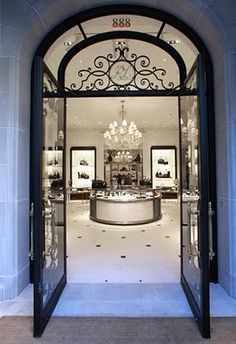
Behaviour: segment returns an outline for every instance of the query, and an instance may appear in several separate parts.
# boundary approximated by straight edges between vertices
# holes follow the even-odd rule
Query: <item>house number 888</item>
[[[131,25],[130,18],[115,18],[114,17],[112,26],[115,27],[121,28],[126,27],[130,27]]]

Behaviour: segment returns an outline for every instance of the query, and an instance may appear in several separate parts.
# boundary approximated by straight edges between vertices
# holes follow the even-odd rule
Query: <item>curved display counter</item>
[[[131,190],[119,191],[112,191],[92,191],[90,195],[90,219],[94,221],[106,224],[119,225],[135,225],[144,224],[156,221],[161,218],[161,195],[158,190],[144,191]]]

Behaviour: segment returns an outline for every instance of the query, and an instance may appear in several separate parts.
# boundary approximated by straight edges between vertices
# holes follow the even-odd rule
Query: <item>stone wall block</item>
[[[229,189],[229,173],[228,166],[229,162],[228,149],[229,149],[228,144],[228,134],[227,127],[216,133],[216,169],[217,189],[217,193],[218,197],[222,197],[226,198],[228,197]]]

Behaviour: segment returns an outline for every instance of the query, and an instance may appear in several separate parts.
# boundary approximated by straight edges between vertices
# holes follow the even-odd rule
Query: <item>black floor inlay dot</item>
[[[105,280],[105,282],[108,282],[108,280]]]
[[[147,230],[142,229],[141,232],[145,232]]]
[[[142,281],[143,280],[139,280],[140,284]]]
[[[170,238],[170,236],[165,236],[165,238]]]
[[[99,244],[97,244],[96,247],[101,247],[101,245]]]
[[[80,239],[83,237],[81,236],[76,237]]]
[[[161,224],[157,224],[157,226],[161,226]]]
[[[123,236],[120,238],[124,239],[127,237]]]
[[[126,258],[126,255],[122,255],[121,258]]]
[[[106,232],[106,230],[102,230],[102,232]]]
[[[175,220],[171,219],[172,222]]]
[[[151,244],[147,244],[146,247],[151,247]]]

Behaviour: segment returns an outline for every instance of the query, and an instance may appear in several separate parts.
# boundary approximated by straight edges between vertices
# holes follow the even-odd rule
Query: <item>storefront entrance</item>
[[[217,281],[216,260],[216,226],[214,218],[215,200],[215,191],[213,129],[213,97],[206,96],[212,88],[211,69],[210,58],[202,42],[191,30],[171,16],[142,7],[125,6],[121,9],[116,5],[87,12],[71,18],[54,30],[42,44],[35,55],[33,69],[33,95],[31,199],[32,211],[32,280],[34,284],[34,336],[41,336],[66,283],[66,201],[68,196],[66,170],[66,99],[82,97],[177,97],[179,101],[179,144],[181,220],[181,282],[203,337],[210,337],[209,290],[209,280]],[[80,38],[78,42],[64,41],[64,46],[69,49],[59,58],[58,73],[52,72],[43,61],[54,41],[69,29],[73,31],[74,25],[79,32]],[[186,68],[186,64],[180,53],[173,47],[179,40],[168,40],[164,33],[165,26],[172,26],[182,34],[191,32],[191,41],[195,48],[196,61]],[[144,32],[138,31],[138,21],[144,19],[150,19],[149,28]],[[172,69],[170,71],[156,64],[158,54],[165,63],[169,58]],[[154,179],[162,178],[160,174],[151,172],[150,176],[153,190],[157,190]],[[111,22],[112,29],[103,28],[104,18]],[[97,56],[92,56],[89,50],[96,47]],[[80,78],[80,85],[73,79],[74,75]],[[171,172],[167,171],[166,179],[172,177]],[[89,212],[98,219],[98,210],[93,213]],[[87,51],[88,64],[83,54]],[[100,22],[96,28],[94,20]],[[114,49],[107,50],[107,46]]]

